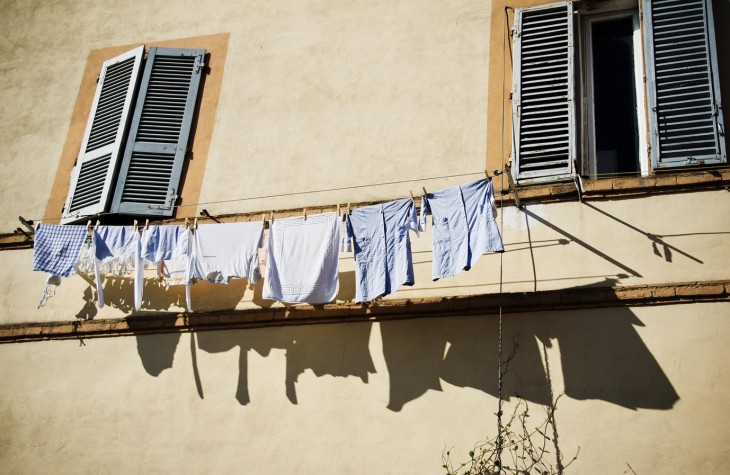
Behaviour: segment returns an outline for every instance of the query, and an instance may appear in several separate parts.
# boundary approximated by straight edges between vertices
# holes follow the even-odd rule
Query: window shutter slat
[[[112,211],[117,213],[146,216],[172,216],[178,193],[178,188],[184,163],[194,111],[204,64],[205,50],[161,48],[152,47],[148,56],[127,144],[112,205]]]
[[[122,54],[103,63],[78,159],[72,172],[70,188],[61,223],[66,224],[82,220],[89,216],[107,211],[113,190],[114,178],[123,149],[134,95],[141,73],[141,64],[144,53],[144,45]]]
[[[644,32],[647,69],[647,84],[649,96],[652,162],[654,169],[699,165],[723,164],[727,162],[723,131],[723,121],[718,78],[712,7],[710,0],[644,0],[643,5],[645,24]]]
[[[515,16],[513,87],[513,149],[514,171],[519,182],[540,182],[572,177],[576,146],[575,132],[573,20],[572,3],[568,1],[528,8],[516,9]]]

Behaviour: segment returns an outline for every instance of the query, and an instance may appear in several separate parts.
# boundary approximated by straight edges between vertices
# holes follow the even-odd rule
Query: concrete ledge
[[[109,337],[142,334],[199,331],[325,323],[339,323],[418,318],[498,314],[501,306],[503,313],[516,313],[624,306],[664,305],[714,301],[730,301],[730,280],[674,283],[635,286],[583,288],[551,291],[478,295],[436,298],[385,300],[361,304],[302,305],[265,309],[183,314],[154,314],[117,319],[0,325],[0,343]]]

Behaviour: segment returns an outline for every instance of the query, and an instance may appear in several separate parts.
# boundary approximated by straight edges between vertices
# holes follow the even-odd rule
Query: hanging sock
[[[55,295],[56,288],[61,284],[61,278],[58,276],[48,275],[47,281],[37,308],[39,309],[42,307],[44,307],[48,300]]]

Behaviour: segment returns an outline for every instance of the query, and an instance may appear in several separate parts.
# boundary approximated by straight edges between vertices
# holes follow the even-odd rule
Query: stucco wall
[[[212,128],[196,132],[211,139],[204,170],[186,181],[200,187],[199,201],[213,214],[391,199],[453,185],[478,177],[489,153],[490,170],[504,159],[501,137],[502,65],[502,41],[503,2],[464,0],[421,2],[308,0],[303,2],[113,1],[4,2],[0,22],[0,140],[5,154],[0,162],[0,234],[18,227],[17,215],[36,220],[45,214],[64,148],[73,132],[72,115],[84,90],[84,73],[93,51],[127,45],[217,35],[226,54]],[[0,345],[0,472],[7,473],[231,473],[439,473],[443,448],[454,447],[455,461],[464,460],[472,443],[495,431],[497,319],[487,316],[282,327]],[[701,303],[663,306],[514,314],[505,317],[504,341],[521,343],[505,391],[514,405],[517,392],[533,405],[533,417],[539,419],[551,391],[544,373],[547,355],[555,395],[565,392],[556,415],[562,449],[568,457],[581,447],[579,458],[569,473],[624,473],[628,462],[637,473],[721,473],[729,454],[730,434],[722,417],[728,390],[729,303]],[[524,212],[510,206],[500,210],[506,251],[502,256],[505,292],[727,279],[730,257],[730,193],[718,190],[614,200],[529,205]],[[122,278],[105,282],[108,307],[97,310],[91,282],[79,276],[66,279],[44,309],[36,308],[46,276],[30,270],[32,250],[0,251],[0,324],[126,317],[131,311],[132,286]],[[417,284],[387,298],[402,298],[494,293],[499,289],[499,255],[485,255],[470,272],[432,283],[430,231],[412,238]],[[228,286],[194,285],[192,302],[197,310],[242,309],[272,304],[261,300],[261,287],[238,280]],[[148,279],[143,312],[183,310],[181,289],[162,290]],[[342,253],[339,302],[354,298],[353,257]],[[728,18],[728,2],[714,1],[722,18]],[[467,177],[426,179],[477,172]]]
[[[463,461],[472,444],[495,431],[497,318],[492,316],[290,327],[218,332],[176,334],[0,345],[0,470],[4,473],[409,473],[440,473],[442,449],[452,447],[455,461]],[[516,391],[531,404],[532,425],[544,419],[541,404],[550,399],[544,370],[546,350],[555,395],[565,392],[556,414],[561,451],[571,457],[580,446],[579,458],[567,473],[623,474],[629,463],[637,473],[724,473],[730,438],[724,414],[729,377],[730,303],[703,304],[508,315],[504,320],[506,342],[520,345],[504,390],[514,405]]]
[[[78,93],[93,94],[79,89],[89,50],[230,32],[222,89],[212,132],[212,139],[199,201],[206,202],[414,179],[414,185],[407,184],[214,205],[206,205],[212,213],[297,207],[408,196],[409,188],[420,190],[420,178],[483,171],[485,151],[489,2],[456,0],[447,2],[335,2],[328,0],[297,2],[134,1],[123,2],[41,1],[18,2],[5,9],[0,21],[1,101],[0,122],[10,125],[0,129],[0,139],[5,151],[0,170],[4,183],[0,230],[14,230],[18,214],[34,220],[43,217]],[[425,181],[431,190],[440,187],[440,181]]]

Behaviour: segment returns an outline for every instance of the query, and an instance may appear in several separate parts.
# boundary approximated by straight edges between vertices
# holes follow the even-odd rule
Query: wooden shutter
[[[513,157],[515,178],[522,183],[548,181],[571,177],[576,153],[574,86],[573,5],[569,0],[530,8],[516,9],[514,26],[513,115]]]
[[[652,163],[655,168],[719,164],[727,161],[718,75],[711,0],[644,0],[643,4],[645,49],[646,53]]]
[[[72,173],[69,193],[61,222],[64,224],[82,220],[88,216],[106,212],[113,192],[115,175],[123,148],[134,95],[139,80],[144,52],[144,45],[107,61],[103,63],[79,155]]]
[[[172,216],[178,193],[178,187],[186,155],[189,136],[201,77],[204,66],[205,50],[161,48],[152,47],[148,55],[126,147],[112,204],[112,211],[117,213],[146,216]]]

